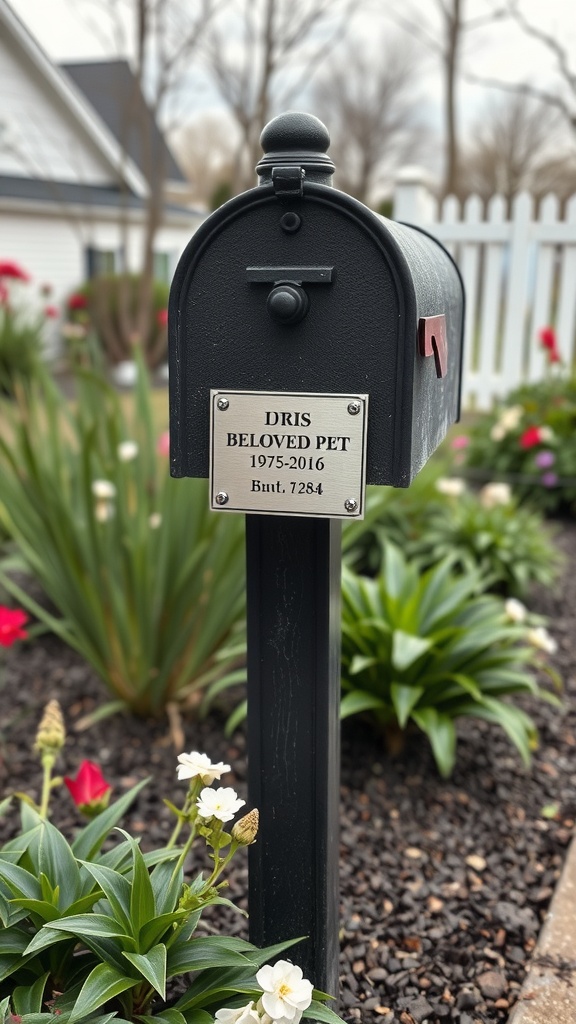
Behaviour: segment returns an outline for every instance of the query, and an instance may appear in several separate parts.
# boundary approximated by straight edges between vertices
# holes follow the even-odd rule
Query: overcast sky
[[[87,0],[9,0],[13,8],[54,61],[93,59],[118,56],[102,6]],[[506,28],[500,21],[495,27],[470,33],[466,45],[464,64],[478,74],[508,80],[544,81],[552,76],[552,62],[544,49],[511,26]],[[521,8],[533,22],[556,34],[567,46],[572,41],[572,53],[576,53],[576,0],[521,0]],[[464,120],[478,108],[487,92],[476,86],[463,86],[460,95],[461,114]],[[432,61],[428,61],[430,85],[428,95],[439,108],[441,93],[440,79]],[[376,14],[359,16],[356,24],[367,32],[367,40],[374,36],[374,25],[379,21],[384,28],[388,22]],[[208,86],[196,93],[196,106],[214,107],[219,102]],[[434,16],[435,5],[433,0],[410,0],[422,13],[422,20]],[[467,0],[466,11],[471,15],[486,11],[488,3],[493,5],[497,0]],[[395,5],[403,10],[402,0],[376,0],[372,8],[378,13]]]

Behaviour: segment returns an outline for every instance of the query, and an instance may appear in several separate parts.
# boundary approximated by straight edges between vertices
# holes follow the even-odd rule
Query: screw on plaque
[[[350,415],[357,415],[361,410],[362,406],[359,401],[352,401],[348,404],[347,409]]]
[[[225,505],[229,500],[229,495],[224,491],[219,491],[215,496],[214,502],[218,505]]]
[[[347,498],[344,503],[345,510],[350,513],[356,512],[358,509],[358,503],[355,499]]]
[[[222,411],[228,410],[229,405],[229,400],[223,397],[222,397],[217,400],[217,408]]]

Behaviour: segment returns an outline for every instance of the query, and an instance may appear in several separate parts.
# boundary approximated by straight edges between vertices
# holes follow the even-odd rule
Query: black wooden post
[[[340,605],[341,525],[338,521],[249,514],[247,524],[248,675],[248,775],[250,804],[260,809],[260,825],[257,843],[250,847],[249,911],[251,941],[260,946],[302,935],[310,937],[287,954],[318,987],[336,996],[338,991],[339,719],[340,679]]]

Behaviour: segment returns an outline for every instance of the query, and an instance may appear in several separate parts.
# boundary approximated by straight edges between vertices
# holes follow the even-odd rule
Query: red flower
[[[168,310],[164,308],[160,310],[157,314],[157,322],[159,326],[164,327],[167,325],[168,319]]]
[[[520,446],[525,449],[529,449],[541,443],[542,439],[541,429],[537,427],[533,426],[523,432],[519,440]]]
[[[0,606],[0,646],[9,647],[13,645],[17,640],[27,638],[27,632],[22,628],[28,620],[27,614],[21,610]]]
[[[85,309],[87,306],[87,301],[86,296],[81,293],[73,293],[68,300],[68,309],[73,310]]]
[[[557,346],[556,334],[554,328],[550,327],[544,327],[539,332],[539,337],[543,348],[550,350],[555,350]]]
[[[65,776],[63,780],[71,795],[76,805],[81,811],[89,816],[97,814],[107,806],[112,789],[111,785],[106,782],[98,765],[88,760],[84,760],[80,765],[75,779]]]
[[[548,359],[550,363],[556,363],[561,362],[561,357],[557,345],[556,333],[553,327],[544,327],[539,332],[539,338],[542,346],[548,353]]]
[[[59,310],[54,305],[49,305],[45,308],[44,313],[46,317],[54,319],[59,316]]]
[[[18,264],[13,261],[0,261],[0,277],[6,277],[27,282],[30,281],[30,275],[25,271]]]

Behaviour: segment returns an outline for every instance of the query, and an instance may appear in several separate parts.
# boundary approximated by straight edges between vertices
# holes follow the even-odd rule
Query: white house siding
[[[0,198],[0,259],[15,260],[31,275],[32,282],[21,289],[21,300],[40,309],[49,303],[63,310],[67,297],[85,280],[86,252],[87,246],[104,251],[119,251],[123,246],[127,257],[127,268],[136,272],[141,264],[143,240],[143,224],[133,222],[124,229],[118,219],[118,211],[89,211],[84,216],[70,207],[64,217],[62,211],[49,213],[39,207],[34,211],[16,210],[14,201]],[[156,252],[168,253],[172,272],[179,257],[202,218],[192,214],[172,226],[161,229],[157,236],[155,247]],[[57,352],[59,347],[59,323],[51,320],[47,325],[47,349],[50,354]],[[42,285],[50,285],[51,295],[49,299],[39,296]]]
[[[105,185],[114,183],[114,173],[95,145],[83,131],[31,60],[0,35],[0,93],[2,100],[0,123],[2,142],[0,146],[0,174],[47,180]]]

